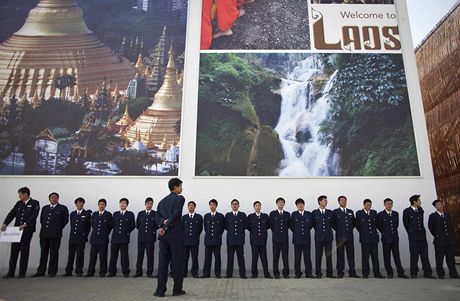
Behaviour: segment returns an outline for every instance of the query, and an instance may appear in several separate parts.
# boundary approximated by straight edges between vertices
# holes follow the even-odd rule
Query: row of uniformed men
[[[268,215],[261,212],[261,203],[257,201],[253,203],[255,212],[248,216],[239,210],[239,200],[231,200],[232,211],[224,215],[216,211],[218,203],[214,198],[209,202],[210,212],[202,216],[195,212],[196,204],[192,201],[188,203],[188,214],[184,215],[180,225],[184,227],[184,277],[188,272],[188,262],[191,254],[192,262],[191,275],[198,278],[198,256],[200,236],[204,226],[205,259],[202,278],[210,277],[213,254],[215,259],[214,271],[217,278],[221,278],[221,248],[223,231],[227,230],[227,263],[226,278],[233,277],[234,254],[237,254],[240,277],[246,278],[244,254],[245,231],[249,229],[252,254],[251,278],[258,277],[257,261],[260,256],[265,278],[273,278],[268,270],[266,243],[269,228],[272,232],[273,252],[273,269],[275,278],[280,278],[279,259],[281,254],[283,261],[282,277],[289,278],[288,250],[288,230],[293,232],[295,278],[302,278],[301,261],[303,255],[305,278],[322,278],[321,263],[324,251],[326,259],[326,277],[333,278],[332,257],[333,229],[336,233],[337,277],[341,279],[344,275],[346,251],[350,277],[359,278],[355,270],[353,228],[357,229],[360,235],[362,258],[363,277],[367,279],[370,273],[369,258],[372,258],[374,277],[384,278],[380,272],[378,256],[379,231],[381,233],[385,268],[388,277],[393,278],[392,253],[399,278],[407,278],[400,261],[398,232],[399,220],[398,212],[392,210],[393,200],[384,199],[385,210],[378,213],[371,209],[372,203],[369,199],[364,200],[363,209],[356,212],[356,218],[353,211],[347,207],[347,199],[344,195],[338,198],[339,208],[332,210],[327,209],[327,196],[320,196],[318,200],[319,208],[310,212],[304,210],[305,200],[297,199],[295,203],[298,210],[291,214],[284,210],[285,201],[282,197],[276,200],[277,208]],[[85,276],[90,277],[94,275],[98,253],[100,264],[99,275],[103,277],[107,274],[107,257],[110,231],[111,255],[108,276],[116,276],[118,254],[121,254],[122,273],[126,277],[130,275],[128,249],[130,234],[134,228],[138,228],[138,252],[135,277],[142,277],[143,253],[147,253],[147,277],[153,277],[154,246],[159,222],[155,219],[156,213],[152,208],[153,198],[145,199],[145,210],[140,211],[135,222],[134,214],[126,209],[129,203],[128,199],[122,198],[119,203],[121,209],[113,214],[105,210],[106,199],[98,200],[98,211],[94,212],[84,209],[85,200],[78,197],[75,201],[76,209],[70,215],[69,254],[64,276],[71,276],[75,260],[75,272],[77,276],[83,276],[84,253],[85,245],[91,232],[90,242],[91,246],[89,267]],[[53,192],[49,196],[50,204],[43,207],[40,217],[40,241],[41,253],[39,267],[33,277],[45,276],[49,255],[48,276],[55,276],[57,272],[59,250],[63,229],[69,221],[69,214],[66,206],[59,204],[59,195]],[[12,243],[9,271],[3,278],[14,277],[18,256],[21,252],[19,278],[25,277],[27,266],[30,243],[39,211],[39,202],[30,198],[30,190],[25,187],[18,190],[19,200],[8,214],[2,226],[2,231],[15,219],[14,225],[24,230],[20,243]],[[425,278],[434,278],[428,258],[428,247],[422,207],[419,194],[410,198],[411,206],[403,211],[403,222],[408,234],[410,257],[410,276],[416,279],[418,272],[418,260],[420,256]],[[453,255],[454,246],[452,225],[449,215],[443,211],[443,203],[437,200],[432,203],[437,210],[430,215],[428,226],[434,237],[437,273],[439,278],[445,278],[443,263],[445,257],[451,278],[458,278]],[[313,276],[310,255],[310,231],[315,228],[315,276]]]

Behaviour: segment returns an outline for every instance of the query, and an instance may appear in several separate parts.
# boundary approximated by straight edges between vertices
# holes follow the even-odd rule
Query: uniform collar
[[[445,213],[443,212],[435,211],[441,216],[445,215]]]

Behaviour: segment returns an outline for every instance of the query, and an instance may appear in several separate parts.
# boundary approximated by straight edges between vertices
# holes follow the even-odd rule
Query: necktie
[[[301,215],[303,218],[303,212],[302,210]]]
[[[194,218],[193,217],[192,213],[191,215],[190,213],[190,219]]]
[[[369,217],[370,214],[370,211],[366,211],[366,213]]]
[[[418,213],[418,208],[415,208],[415,212]]]
[[[77,212],[77,216],[80,216],[80,212]]]
[[[391,217],[391,212],[389,212],[389,216]]]
[[[444,213],[441,213],[441,217],[444,218]]]
[[[101,212],[99,212],[99,216],[102,216],[103,213]]]
[[[324,214],[324,212],[325,211],[321,210],[321,213]]]
[[[216,215],[213,213],[210,215],[213,217]]]
[[[147,215],[151,214],[150,213],[150,211],[147,211]]]
[[[235,211],[234,214],[235,218],[237,215],[237,213]]]

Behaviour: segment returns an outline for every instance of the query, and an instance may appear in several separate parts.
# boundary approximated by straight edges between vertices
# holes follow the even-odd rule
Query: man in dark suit
[[[141,277],[143,273],[142,268],[144,256],[144,251],[147,255],[147,267],[146,274],[148,278],[153,278],[154,256],[154,249],[156,238],[156,231],[158,227],[155,220],[156,211],[152,210],[153,204],[153,198],[147,197],[145,201],[145,210],[140,211],[137,216],[136,223],[136,227],[138,230],[138,247],[136,268],[136,272],[134,277]]]
[[[40,219],[41,228],[39,236],[40,238],[40,247],[41,251],[39,265],[36,274],[32,275],[32,277],[40,277],[45,275],[47,269],[48,257],[49,255],[48,275],[53,278],[56,274],[58,269],[59,250],[62,236],[62,231],[69,221],[69,214],[66,206],[59,204],[59,195],[55,191],[48,195],[50,204],[43,207],[41,212]]]
[[[215,263],[215,267],[214,269],[216,278],[221,278],[221,253],[222,237],[224,230],[224,215],[216,211],[218,204],[217,200],[211,199],[209,202],[210,212],[204,215],[204,223],[205,237],[204,241],[205,247],[205,257],[203,270],[203,274],[202,278],[209,278],[211,269],[212,258],[212,254],[214,254]]]
[[[100,264],[99,277],[105,277],[107,270],[107,254],[109,239],[109,235],[113,227],[113,218],[110,212],[105,210],[107,203],[105,199],[100,199],[98,202],[98,211],[92,213],[91,221],[92,225],[92,230],[90,238],[91,249],[90,250],[90,259],[88,267],[87,273],[84,277],[90,277],[94,276],[95,272],[95,267],[97,259],[97,255],[99,254],[99,260]]]
[[[436,268],[439,279],[445,279],[445,272],[443,267],[444,257],[446,258],[446,262],[449,270],[449,275],[451,279],[458,279],[459,277],[455,265],[455,255],[454,257],[455,241],[454,234],[450,215],[444,211],[443,201],[436,200],[431,204],[435,207],[436,211],[429,216],[428,227],[434,238],[433,244],[435,248]]]
[[[76,210],[70,214],[70,225],[69,246],[68,259],[67,264],[65,269],[65,273],[63,276],[67,277],[72,275],[74,261],[76,256],[75,271],[77,276],[81,277],[83,273],[84,257],[84,252],[86,243],[88,240],[88,236],[91,229],[91,210],[86,210],[83,208],[85,203],[85,198],[80,197],[75,200]]]
[[[290,213],[284,210],[285,202],[284,198],[279,197],[275,200],[278,208],[270,213],[269,218],[270,228],[272,232],[273,256],[273,266],[274,276],[276,279],[280,279],[279,262],[280,253],[282,254],[283,264],[283,268],[282,273],[285,279],[289,278],[289,262],[288,257],[289,249],[288,232],[290,225]]]
[[[203,229],[203,219],[201,215],[195,212],[196,204],[194,201],[191,201],[187,204],[189,213],[183,216],[183,220],[185,229],[184,236],[184,244],[185,248],[184,261],[184,269],[183,271],[184,277],[187,277],[188,271],[188,263],[190,255],[192,260],[191,273],[194,278],[198,278],[198,271],[199,267],[198,258],[199,245],[200,241],[200,236]]]
[[[372,257],[373,271],[375,278],[385,278],[380,272],[378,254],[378,245],[379,239],[377,223],[377,213],[375,210],[371,210],[372,202],[370,199],[364,199],[363,204],[364,208],[356,212],[356,227],[360,235],[360,239],[362,254],[362,260],[363,278],[368,278],[370,273],[369,261],[369,257]]]
[[[293,233],[293,237],[292,241],[294,245],[294,255],[295,257],[294,262],[295,274],[295,278],[299,278],[302,276],[301,267],[301,261],[302,253],[304,258],[305,274],[305,278],[313,278],[312,273],[312,266],[310,253],[311,247],[311,237],[310,232],[313,225],[313,218],[311,213],[304,210],[305,203],[303,199],[299,198],[295,202],[298,211],[294,211],[291,215],[290,220],[290,227]]]
[[[393,278],[393,269],[391,265],[391,253],[393,253],[393,256],[399,279],[400,278],[408,278],[405,274],[404,268],[402,266],[400,258],[399,247],[399,237],[398,233],[399,221],[399,215],[397,211],[392,210],[393,206],[393,201],[389,198],[384,199],[384,205],[385,209],[378,213],[378,228],[382,236],[381,241],[382,241],[383,251],[384,263],[388,278]]]
[[[237,199],[233,199],[231,202],[232,211],[227,213],[225,216],[225,222],[224,226],[227,233],[226,240],[227,238],[227,263],[226,278],[233,278],[233,271],[234,255],[236,251],[240,276],[242,279],[246,279],[246,272],[244,254],[245,232],[247,228],[247,217],[245,213],[238,211],[239,207],[239,202]]]
[[[424,211],[421,205],[420,195],[412,195],[409,200],[411,205],[403,211],[403,223],[408,235],[409,240],[410,262],[410,272],[411,278],[417,278],[418,270],[418,258],[421,257],[422,266],[424,273],[424,277],[434,279],[428,255],[428,246],[426,236],[426,232],[424,224]]]
[[[321,263],[324,249],[326,259],[326,276],[329,278],[336,278],[333,274],[332,259],[332,246],[333,234],[332,230],[335,224],[334,215],[332,211],[326,208],[327,204],[327,198],[324,194],[318,197],[319,209],[313,210],[312,213],[312,219],[313,227],[315,230],[315,260],[316,278],[322,278],[321,267]]]
[[[338,199],[339,207],[333,211],[334,215],[335,223],[334,229],[336,234],[337,270],[337,278],[343,278],[345,265],[345,252],[346,250],[349,270],[348,271],[350,278],[360,278],[357,274],[355,269],[354,246],[354,240],[353,229],[355,228],[356,222],[353,210],[347,208],[347,198],[344,196],[339,196]]]
[[[154,295],[158,297],[164,297],[167,288],[168,268],[171,265],[172,276],[174,280],[173,292],[173,296],[177,296],[185,294],[183,287],[184,227],[182,219],[182,212],[185,201],[184,197],[180,195],[182,192],[182,181],[177,178],[173,178],[168,181],[168,187],[171,193],[160,201],[157,208],[156,221],[158,227],[160,228],[159,233],[159,263],[158,270],[157,287]]]
[[[267,214],[261,212],[261,201],[256,201],[252,204],[256,212],[249,214],[248,219],[248,229],[250,233],[250,239],[251,249],[252,253],[251,278],[258,278],[258,273],[257,264],[259,256],[261,260],[265,278],[273,278],[270,274],[268,270],[267,250],[266,247],[268,234],[269,224],[269,218]]]
[[[130,234],[135,228],[135,217],[133,212],[127,210],[127,206],[129,205],[129,200],[126,198],[121,198],[119,202],[120,211],[113,212],[113,228],[111,242],[111,256],[109,266],[109,277],[113,277],[116,276],[117,268],[118,253],[120,253],[122,271],[124,278],[129,277],[130,270],[129,267],[129,250]]]
[[[30,247],[30,242],[36,229],[36,220],[38,216],[40,208],[38,201],[31,198],[29,188],[23,187],[18,190],[19,200],[7,215],[1,227],[1,231],[5,231],[8,225],[15,219],[14,226],[19,228],[19,230],[23,231],[20,242],[11,244],[11,253],[9,263],[9,268],[7,274],[2,278],[10,278],[14,277],[19,253],[21,254],[18,278],[25,278],[28,263]]]

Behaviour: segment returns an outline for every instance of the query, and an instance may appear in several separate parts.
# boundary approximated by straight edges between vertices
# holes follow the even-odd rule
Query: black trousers
[[[294,257],[295,255],[294,262],[295,274],[296,276],[300,276],[302,275],[301,268],[301,260],[302,254],[304,259],[305,275],[309,277],[312,273],[312,268],[311,257],[310,253],[311,245],[310,244],[304,245],[296,245],[295,243],[294,248]]]
[[[458,276],[458,274],[455,265],[454,246],[450,245],[434,245],[435,249],[436,264],[436,268],[438,276],[445,276],[444,268],[443,267],[444,257],[446,258],[446,262],[448,267],[450,277],[454,277]]]
[[[418,267],[418,258],[420,257],[422,264],[422,268],[426,277],[432,275],[432,271],[428,256],[428,245],[426,240],[409,240],[410,262],[410,275],[417,275],[419,270]]]
[[[154,261],[154,248],[155,242],[153,241],[151,242],[138,242],[137,262],[136,263],[136,274],[142,274],[143,270],[143,265],[144,253],[146,253],[147,257],[147,269],[146,274],[148,275],[152,275],[153,273]]]
[[[57,238],[40,238],[40,245],[41,251],[39,265],[37,270],[37,274],[44,275],[46,271],[46,267],[48,263],[48,274],[52,275],[56,274],[58,269],[59,251],[60,246],[61,242],[61,238],[59,237]],[[48,255],[49,257],[49,265],[48,262]]]
[[[156,293],[161,295],[165,293],[167,289],[168,269],[171,265],[171,270],[174,281],[173,292],[178,292],[182,291],[183,283],[183,276],[182,269],[183,271],[184,240],[176,240],[165,238],[159,239],[159,258],[158,273]]]
[[[321,270],[321,266],[323,251],[325,251],[326,261],[326,275],[330,277],[333,273],[332,256],[332,241],[328,242],[319,242],[315,241],[315,264],[316,274],[317,276],[321,276],[322,274]]]
[[[393,269],[391,263],[391,252],[393,255],[394,261],[397,271],[398,275],[403,275],[405,272],[403,267],[402,266],[400,258],[399,247],[399,242],[394,242],[392,243],[382,243],[383,252],[384,264],[386,271],[388,275],[393,275]]]
[[[111,246],[111,254],[109,266],[109,274],[112,275],[116,275],[117,271],[117,267],[118,253],[120,253],[121,261],[121,266],[123,275],[129,275],[130,271],[129,266],[129,257],[128,248],[129,244],[127,243],[120,244],[116,243],[112,243]]]
[[[100,267],[99,274],[104,276],[107,272],[107,258],[108,244],[91,244],[90,255],[90,260],[89,262],[87,274],[90,275],[94,275],[95,273],[95,267],[97,259],[97,255],[99,254],[99,259]]]
[[[257,267],[258,261],[259,255],[261,260],[264,276],[269,276],[268,266],[267,253],[266,245],[252,245],[251,243],[252,259],[251,272],[252,276],[257,277],[258,275],[258,269]]]
[[[244,245],[232,246],[227,245],[227,266],[226,275],[228,276],[232,276],[233,274],[234,258],[235,251],[236,252],[239,269],[239,273],[241,277],[246,276],[246,272],[244,254]]]
[[[350,276],[352,275],[356,275],[355,265],[354,250],[354,241],[350,240],[337,240],[336,242],[337,262],[336,266],[338,275],[344,275],[345,263],[345,251],[346,251],[349,270],[348,271]]]
[[[71,274],[73,270],[73,266],[75,258],[76,256],[75,269],[76,274],[83,274],[84,257],[85,243],[74,244],[69,242],[69,248],[68,259],[67,264],[65,269],[66,273],[70,273]]]
[[[20,243],[11,243],[11,252],[10,256],[9,265],[8,275],[14,276],[19,255],[19,253],[21,254],[19,268],[19,275],[25,275],[27,270],[29,257],[30,245],[31,240],[34,233],[26,228],[23,232]]]
[[[283,268],[282,272],[283,276],[289,276],[289,263],[288,258],[289,246],[288,242],[284,243],[281,243],[273,242],[273,267],[274,275],[279,277],[280,273],[278,263],[279,263],[280,253],[281,253],[283,261]]]
[[[379,261],[378,256],[378,243],[370,243],[372,244],[361,243],[362,257],[362,263],[363,275],[365,276],[369,276],[370,272],[369,259],[370,256],[372,260],[373,270],[374,275],[380,275]]]
[[[187,276],[188,272],[188,262],[191,254],[192,263],[191,270],[191,274],[194,276],[198,276],[199,265],[198,260],[198,255],[199,247],[198,245],[196,246],[185,246],[184,249],[185,249],[184,256],[184,267],[183,271],[184,277]]]
[[[214,246],[205,246],[205,257],[203,269],[203,276],[208,277],[210,277],[211,266],[212,262],[212,255],[214,254],[215,263],[214,270],[216,276],[221,276],[221,245],[218,245]]]

